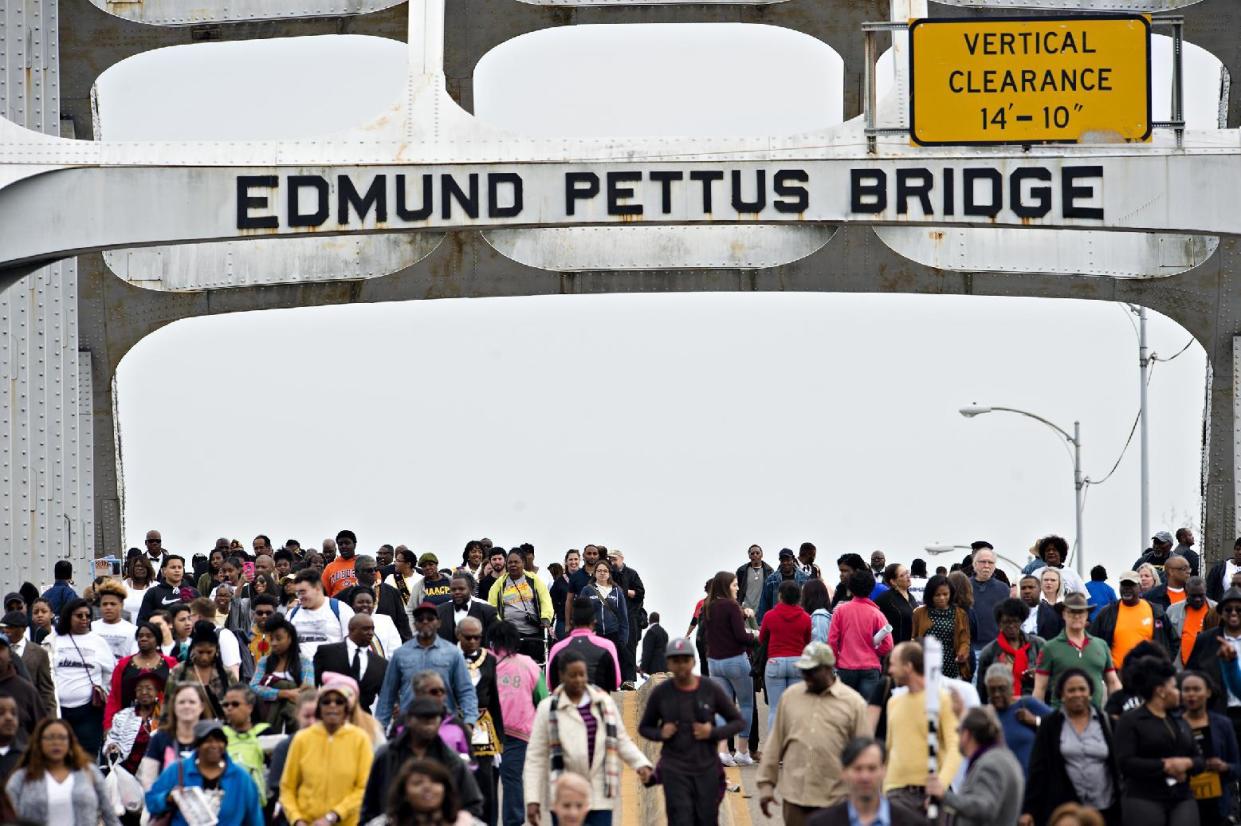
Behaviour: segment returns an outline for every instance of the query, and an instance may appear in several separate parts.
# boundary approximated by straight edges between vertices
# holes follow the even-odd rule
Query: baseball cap
[[[25,613],[21,611],[10,611],[5,613],[0,621],[0,627],[21,628],[29,627],[29,621]]]
[[[1169,543],[1173,542],[1173,537],[1168,531],[1161,531],[1156,533],[1153,538],[1163,543]]]
[[[415,618],[418,614],[429,612],[433,614],[438,614],[437,606],[433,603],[426,601],[424,601],[415,608],[412,613]]]
[[[196,745],[200,744],[205,741],[208,737],[215,736],[226,743],[228,739],[221,722],[214,720],[200,720],[194,724],[194,741]]]
[[[421,566],[429,562],[438,564],[438,558],[435,553],[427,552],[419,556],[418,565]]]
[[[778,558],[782,559],[785,558],[795,558],[796,556],[792,550],[788,548],[783,548],[779,551]]]
[[[15,601],[20,602],[24,605],[25,603],[25,599],[19,592],[10,592],[3,597],[3,605],[6,606],[11,602]]]
[[[1128,582],[1136,585],[1140,585],[1140,575],[1135,571],[1129,570],[1131,571],[1126,571],[1120,574],[1119,581],[1122,584]]]
[[[819,641],[813,641],[805,647],[800,658],[796,660],[794,664],[797,669],[807,671],[826,666],[834,667],[836,663],[836,657],[832,649],[827,643]]]
[[[683,637],[674,639],[666,646],[665,657],[681,656],[696,657],[695,647],[692,641]]]

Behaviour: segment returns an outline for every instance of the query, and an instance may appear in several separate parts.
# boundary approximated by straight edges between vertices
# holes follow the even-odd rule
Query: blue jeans
[[[864,700],[868,701],[871,695],[882,681],[882,672],[877,669],[861,669],[857,670],[847,669],[837,669],[837,675],[845,684],[859,693]]]
[[[526,814],[523,787],[523,772],[528,742],[506,734],[504,741],[504,747],[500,764],[500,776],[503,790],[502,801],[502,822],[504,826],[523,826],[526,820]]]
[[[725,690],[733,695],[733,700],[737,705],[744,723],[741,731],[748,735],[753,717],[754,684],[751,674],[751,665],[747,656],[742,653],[733,657],[720,660],[712,658],[708,660],[711,678],[721,685]]]
[[[784,691],[801,680],[801,674],[794,664],[798,657],[780,657],[767,660],[764,676],[769,707],[767,726],[767,736],[770,737],[780,699]]]

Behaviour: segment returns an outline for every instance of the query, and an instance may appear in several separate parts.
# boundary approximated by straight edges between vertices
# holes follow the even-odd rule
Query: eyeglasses
[[[464,640],[478,641],[482,639],[482,634],[472,635],[466,634],[462,634],[461,637]]]
[[[435,696],[445,696],[447,692],[446,688],[433,688],[427,689],[424,693]]]

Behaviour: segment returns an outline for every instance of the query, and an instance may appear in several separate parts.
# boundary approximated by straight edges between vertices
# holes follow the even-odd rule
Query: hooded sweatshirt
[[[803,650],[811,639],[811,618],[799,605],[779,603],[765,614],[760,629],[760,641],[767,644],[767,655],[769,659],[801,656]]]

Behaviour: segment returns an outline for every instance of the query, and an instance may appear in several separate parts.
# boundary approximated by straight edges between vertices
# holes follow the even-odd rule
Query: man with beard
[[[621,658],[623,687],[632,688],[636,678],[637,646],[643,629],[648,625],[648,619],[644,606],[646,590],[638,571],[626,565],[623,552],[618,549],[610,549],[608,557],[613,569],[613,581],[625,593],[629,634],[624,648],[628,655]]]
[[[412,760],[425,759],[441,764],[451,773],[462,809],[477,817],[482,817],[484,812],[483,797],[474,778],[461,758],[438,736],[445,713],[444,703],[430,697],[420,697],[412,702],[404,717],[405,728],[400,736],[379,747],[375,755],[362,801],[359,823],[367,823],[387,811],[389,792],[403,765]]]
[[[458,640],[458,625],[467,618],[475,619],[481,624],[483,631],[483,638],[486,639],[492,625],[497,619],[497,610],[488,604],[472,597],[472,587],[468,575],[458,573],[451,578],[450,585],[451,598],[449,602],[440,604],[437,609],[439,617],[439,633],[442,638],[450,642]]]
[[[1166,579],[1164,569],[1165,564],[1172,555],[1173,543],[1173,536],[1168,531],[1161,531],[1152,536],[1152,544],[1150,548],[1146,549],[1132,567],[1136,570],[1144,564],[1151,564],[1159,573],[1161,580]]]
[[[1171,606],[1167,612],[1167,619],[1172,629],[1173,641],[1179,644],[1178,653],[1182,665],[1187,662],[1199,633],[1218,626],[1221,621],[1213,601],[1207,599],[1204,579],[1195,575],[1187,581],[1185,588],[1185,600]]]
[[[450,712],[460,710],[465,724],[472,727],[478,719],[477,695],[470,678],[463,655],[456,645],[439,637],[437,606],[423,602],[415,611],[415,637],[396,651],[389,662],[375,710],[375,717],[386,728],[393,718],[395,708],[408,709],[414,700],[412,677],[425,670],[438,672],[446,688],[445,703]]]
[[[483,570],[483,574],[477,581],[478,586],[475,595],[483,599],[487,598],[491,588],[497,580],[503,577],[506,571],[506,554],[503,548],[489,549],[488,563]]]
[[[357,584],[339,593],[337,598],[346,604],[352,605],[353,594],[360,589],[370,590],[375,600],[375,612],[390,617],[402,642],[407,642],[413,635],[405,602],[396,588],[380,581],[377,568],[377,560],[367,555],[358,555],[355,560],[354,572]]]
[[[1089,629],[1091,635],[1102,639],[1111,648],[1114,668],[1119,669],[1129,651],[1141,641],[1150,641],[1159,645],[1170,659],[1176,656],[1178,649],[1175,643],[1162,606],[1142,598],[1139,593],[1139,578],[1137,572],[1129,571],[1119,575],[1120,601],[1100,610]],[[1180,558],[1179,563],[1187,566],[1187,562]]]
[[[479,715],[471,740],[471,757],[476,766],[475,777],[484,797],[484,819],[489,826],[495,826],[498,812],[498,775],[495,768],[495,757],[501,753],[504,734],[502,711],[498,692],[495,655],[482,646],[484,635],[482,623],[474,617],[466,617],[457,624],[456,636],[477,695]]]
[[[777,604],[777,593],[781,582],[788,580],[794,580],[799,586],[807,582],[807,575],[798,567],[796,558],[792,550],[784,547],[779,553],[777,569],[769,576],[764,584],[757,614],[755,619],[760,626],[765,613]]]

